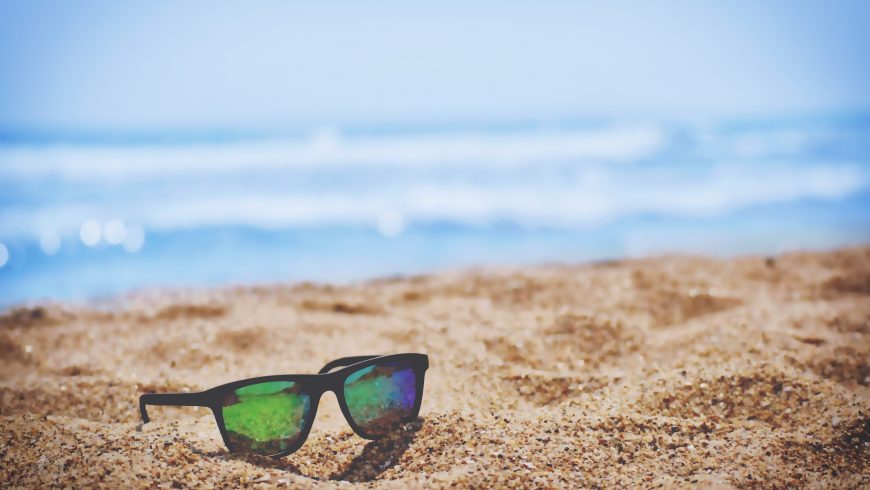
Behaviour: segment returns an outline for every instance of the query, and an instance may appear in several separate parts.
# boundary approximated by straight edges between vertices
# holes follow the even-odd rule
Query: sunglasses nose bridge
[[[331,380],[327,383],[323,383],[316,392],[312,394],[312,402],[313,406],[317,407],[317,422],[323,429],[328,430],[337,431],[341,430],[348,419],[348,414],[343,402],[343,379]],[[334,396],[334,404],[328,401]]]
[[[337,399],[340,399],[341,393],[343,389],[343,377],[327,375],[322,379],[318,381],[315,386],[311,387],[309,395],[313,398],[317,398],[318,403],[324,394],[331,392],[335,395]]]
[[[332,376],[329,381],[327,385],[326,391],[330,391],[334,393],[334,395],[338,398],[340,397],[340,393],[343,388],[343,377],[337,376]]]

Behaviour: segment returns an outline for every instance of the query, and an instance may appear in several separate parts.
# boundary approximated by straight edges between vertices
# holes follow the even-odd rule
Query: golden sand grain
[[[859,487],[870,485],[870,247],[831,252],[726,260],[678,257],[579,265],[445,273],[431,276],[383,280],[343,287],[306,284],[207,291],[152,291],[124,297],[106,310],[54,305],[12,309],[0,317],[0,481],[5,486],[32,487],[57,486],[152,487],[242,486],[319,488],[496,487],[814,486]],[[323,399],[312,435],[299,452],[279,460],[227,454],[209,411],[153,407],[152,424],[139,424],[136,399],[142,392],[195,390],[246,377],[278,373],[313,372],[328,360],[346,355],[423,351],[431,357],[421,418],[383,440],[371,442],[352,435],[330,394]]]

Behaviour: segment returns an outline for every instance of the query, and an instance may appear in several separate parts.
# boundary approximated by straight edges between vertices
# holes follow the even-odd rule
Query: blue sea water
[[[653,122],[456,124],[366,127],[330,127],[270,133],[89,134],[7,131],[0,134],[0,305],[48,299],[80,300],[158,286],[211,286],[308,280],[342,282],[389,275],[412,274],[465,266],[597,260],[671,253],[736,254],[772,254],[794,249],[823,249],[869,242],[870,232],[870,118],[853,116],[698,124]]]

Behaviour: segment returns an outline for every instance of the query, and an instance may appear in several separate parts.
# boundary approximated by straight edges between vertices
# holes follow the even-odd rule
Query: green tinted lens
[[[249,385],[235,390],[226,396],[222,405],[222,413],[231,448],[235,451],[250,452],[266,455],[277,454],[290,448],[297,442],[305,422],[307,422],[310,408],[310,397],[300,392],[298,383],[283,381],[277,381]]]
[[[393,364],[368,366],[348,376],[344,384],[344,394],[347,407],[354,422],[368,435],[383,435],[399,423],[407,420],[412,416],[417,394],[417,381],[415,372],[410,367]]]

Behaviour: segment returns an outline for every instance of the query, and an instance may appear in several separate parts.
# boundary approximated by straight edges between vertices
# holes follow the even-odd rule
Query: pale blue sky
[[[701,119],[861,112],[870,109],[870,36],[865,29],[870,17],[870,2],[788,0],[708,2],[688,1],[598,2],[285,2],[59,1],[1,1],[0,8],[0,127],[70,129],[266,128],[286,125],[522,119],[651,117]]]

